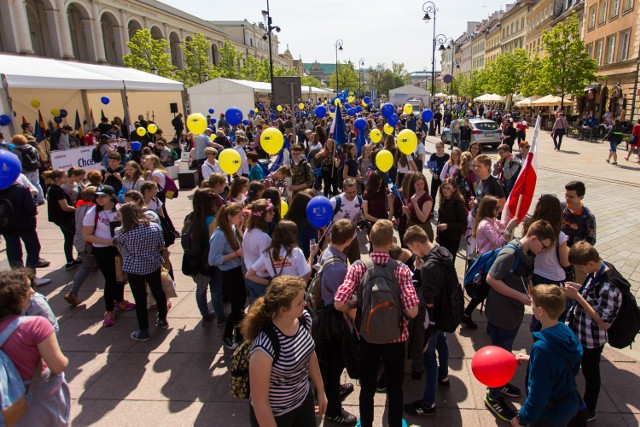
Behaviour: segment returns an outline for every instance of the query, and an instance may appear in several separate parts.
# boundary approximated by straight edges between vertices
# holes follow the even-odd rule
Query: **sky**
[[[335,63],[335,44],[338,39],[343,40],[343,50],[338,56],[341,62],[350,60],[355,64],[364,58],[365,68],[384,62],[390,68],[391,62],[402,63],[409,72],[431,69],[433,29],[433,18],[427,25],[423,20],[423,1],[397,0],[271,0],[269,4],[273,25],[280,26],[282,30],[278,35],[280,43],[279,52],[283,53],[288,46],[295,59],[302,58],[303,62]],[[455,39],[465,31],[467,21],[481,21],[497,10],[504,9],[508,1],[502,0],[433,0],[437,7],[436,18],[436,33]],[[206,20],[247,20],[254,23],[262,22],[261,10],[266,10],[267,0],[218,0],[214,2],[202,0],[159,0],[165,3]],[[439,67],[440,53],[436,50],[436,71]]]

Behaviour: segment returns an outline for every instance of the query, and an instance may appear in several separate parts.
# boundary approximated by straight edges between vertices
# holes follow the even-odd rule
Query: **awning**
[[[506,98],[497,94],[485,94],[483,95],[478,97],[474,99],[474,101],[479,102],[505,102]]]
[[[520,107],[529,107],[533,101],[537,100],[541,97],[537,96],[533,96],[524,99],[515,103],[515,106]]]
[[[562,99],[559,96],[547,95],[535,101],[531,102],[531,106],[553,106],[560,105]],[[566,96],[564,100],[567,103],[571,103],[572,101],[570,97]]]

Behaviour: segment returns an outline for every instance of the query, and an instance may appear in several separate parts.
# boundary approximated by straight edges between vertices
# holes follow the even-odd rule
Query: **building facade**
[[[508,7],[501,19],[501,37],[500,42],[501,52],[511,52],[517,48],[524,48],[524,44],[526,31],[525,26],[525,20],[531,10],[534,0],[519,0],[514,4]]]

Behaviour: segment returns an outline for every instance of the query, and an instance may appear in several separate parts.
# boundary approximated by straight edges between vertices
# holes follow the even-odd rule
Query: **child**
[[[500,251],[491,267],[486,279],[491,288],[488,295],[486,305],[487,328],[491,339],[492,345],[500,347],[508,351],[512,351],[513,343],[524,316],[524,306],[532,304],[527,294],[533,274],[535,255],[553,247],[556,236],[552,226],[546,221],[538,220],[531,224],[525,237],[520,240],[514,239]],[[522,395],[521,390],[508,382],[505,386],[489,389],[485,398],[485,406],[500,419],[508,421],[515,417],[515,413],[504,401],[502,396],[518,397]]]
[[[579,369],[582,353],[582,346],[570,328],[563,323],[559,323],[558,319],[565,309],[566,299],[561,288],[555,285],[541,284],[531,289],[532,309],[535,318],[542,323],[542,331],[533,332],[534,343],[529,356],[520,354],[516,357],[520,362],[529,360],[528,387],[528,396],[517,415],[511,421],[512,426],[532,424],[554,426],[565,426],[573,419],[579,409],[579,402],[575,377]]]
[[[122,182],[124,178],[124,169],[121,165],[121,155],[116,152],[112,152],[107,155],[108,162],[108,166],[104,174],[104,184],[113,187],[117,195],[122,188]]]
[[[622,278],[612,265],[601,260],[598,252],[591,244],[585,241],[579,241],[572,246],[569,252],[569,262],[576,267],[577,271],[587,276],[583,285],[567,281],[564,291],[566,297],[576,301],[568,316],[570,325],[583,347],[582,364],[582,370],[585,381],[584,401],[588,410],[588,421],[595,419],[595,411],[601,384],[600,375],[600,357],[604,346],[607,342],[607,331],[617,316],[622,303],[622,293],[614,284]]]

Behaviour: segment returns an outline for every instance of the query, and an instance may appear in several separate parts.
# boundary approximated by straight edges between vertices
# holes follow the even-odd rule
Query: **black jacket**
[[[439,231],[438,235],[448,240],[460,238],[463,230],[467,228],[467,214],[464,202],[457,198],[450,200],[445,200],[440,206],[438,210],[438,223],[447,224],[447,229],[443,231]]]
[[[436,246],[426,257],[421,272],[422,285],[421,290],[423,301],[427,304],[433,304],[433,308],[427,310],[431,320],[437,329],[445,332],[454,332],[461,321],[464,308],[464,298],[454,265],[454,258],[445,247]]]
[[[8,199],[13,207],[13,217],[15,222],[12,223],[16,232],[32,229],[35,229],[37,221],[37,210],[36,205],[29,189],[19,184],[15,183],[4,190],[0,191],[0,198]]]

